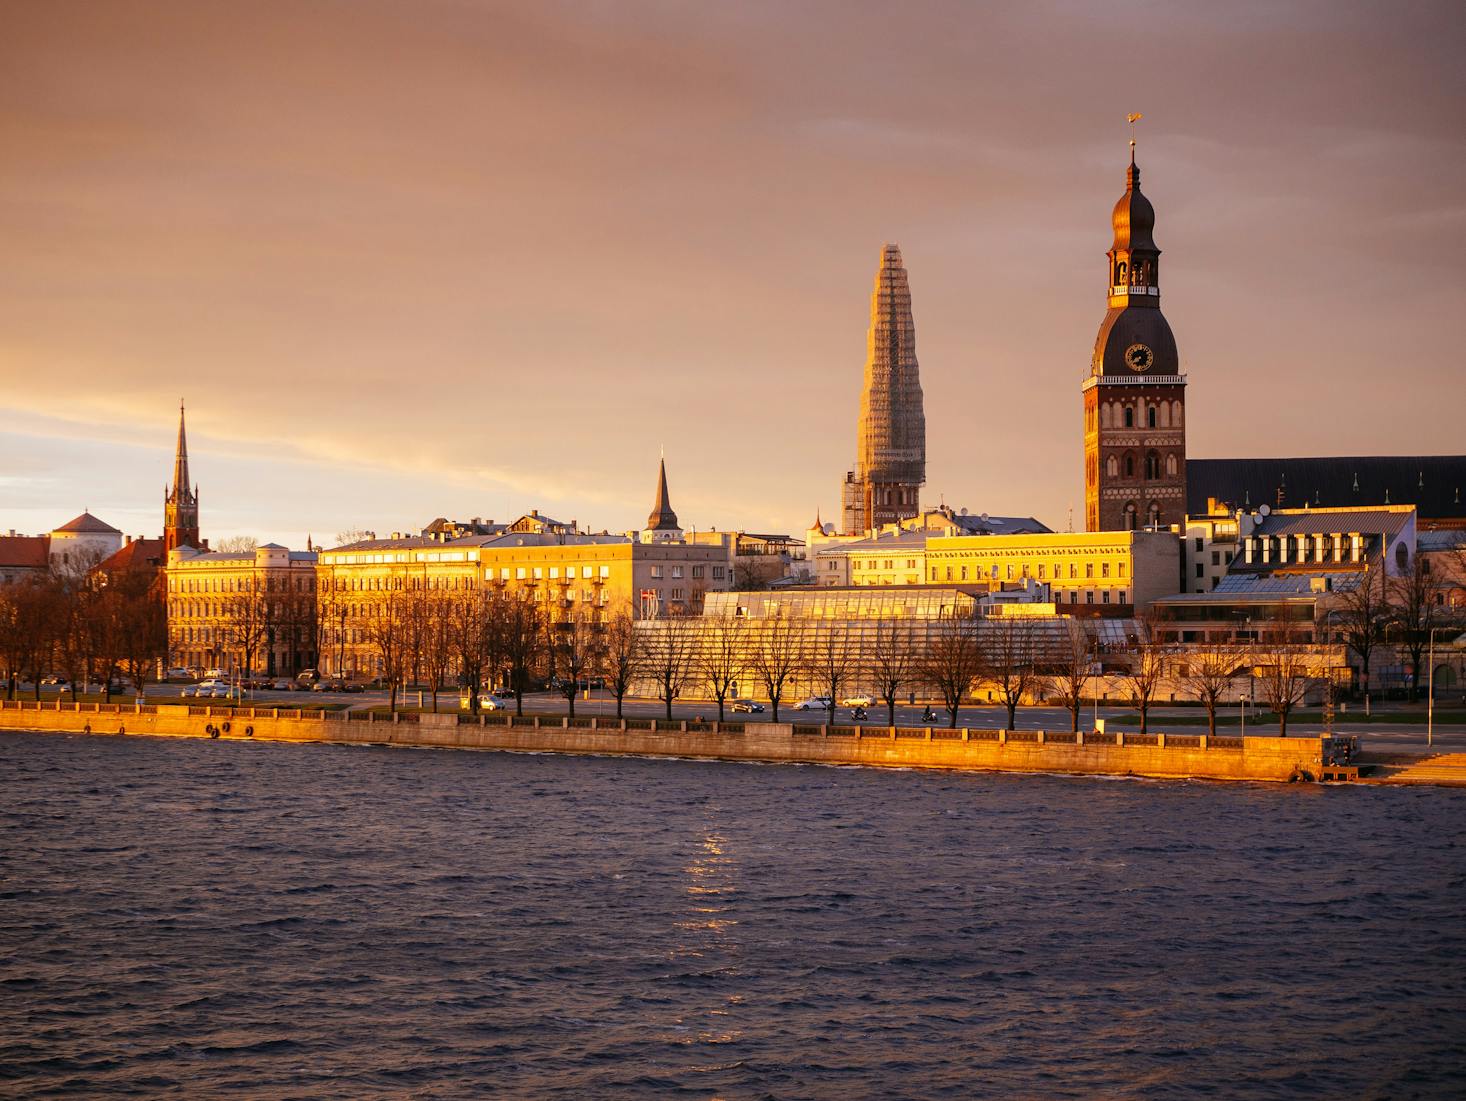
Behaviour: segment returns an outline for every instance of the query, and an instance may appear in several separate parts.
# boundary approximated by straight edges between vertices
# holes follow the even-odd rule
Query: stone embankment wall
[[[387,716],[302,709],[160,705],[42,704],[0,701],[0,728],[119,735],[210,737],[215,730],[221,738],[523,751],[664,756],[736,761],[790,762],[999,771],[1048,772],[1226,780],[1283,781],[1317,777],[1324,749],[1318,738],[1209,738],[1205,735],[1046,732],[932,728],[822,726],[781,723],[729,723],[485,715],[475,719],[452,714]]]

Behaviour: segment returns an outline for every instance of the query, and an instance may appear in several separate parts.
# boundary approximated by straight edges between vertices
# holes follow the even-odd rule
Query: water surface
[[[0,738],[0,1095],[14,1097],[472,1098],[1462,1097],[1466,1089],[1466,790],[1229,785],[135,738],[2,734]]]

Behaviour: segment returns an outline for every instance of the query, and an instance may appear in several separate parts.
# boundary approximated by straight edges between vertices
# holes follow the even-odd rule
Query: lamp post
[[[1454,628],[1433,627],[1428,630],[1428,680],[1427,703],[1427,746],[1433,746],[1433,695],[1434,649],[1434,635],[1439,630]]]

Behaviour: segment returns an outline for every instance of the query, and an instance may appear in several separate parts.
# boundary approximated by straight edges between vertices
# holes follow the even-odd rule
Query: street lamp
[[[1428,680],[1427,703],[1427,746],[1433,746],[1433,705],[1434,639],[1435,633],[1440,630],[1451,630],[1455,628],[1443,627],[1431,627],[1428,633]]]

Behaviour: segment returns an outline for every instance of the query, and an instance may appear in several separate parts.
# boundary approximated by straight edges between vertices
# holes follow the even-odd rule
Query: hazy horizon
[[[801,532],[817,512],[837,520],[839,479],[852,466],[871,286],[883,243],[899,243],[910,277],[928,434],[927,502],[1083,525],[1081,385],[1105,305],[1105,252],[1128,157],[1125,112],[1137,111],[1142,186],[1156,207],[1164,305],[1188,373],[1188,454],[1200,456],[1460,453],[1466,315],[1466,133],[1465,16],[1457,4],[1038,5],[984,12],[963,4],[502,5],[453,0],[229,4],[161,2],[8,4],[0,68],[0,529],[48,531],[86,508],[129,534],[158,535],[182,396],[206,539],[242,534],[294,544],[353,528],[416,531],[436,516],[510,520],[532,508],[597,530],[638,528],[651,507],[659,452],[665,446],[672,503],[685,527]]]

